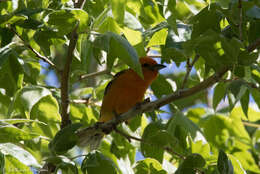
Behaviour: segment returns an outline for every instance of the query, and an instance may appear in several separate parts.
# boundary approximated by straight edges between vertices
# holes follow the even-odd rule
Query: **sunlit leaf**
[[[150,158],[146,158],[145,160],[138,161],[137,164],[134,169],[136,174],[165,174],[168,173],[164,170],[163,169],[160,163],[154,159]]]

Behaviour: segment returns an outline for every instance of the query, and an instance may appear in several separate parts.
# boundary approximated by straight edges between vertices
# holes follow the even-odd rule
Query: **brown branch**
[[[75,49],[78,37],[77,32],[76,34],[77,27],[72,31],[71,36],[70,42],[69,44],[68,51],[64,68],[63,69],[61,76],[61,88],[60,86],[61,92],[61,115],[62,117],[61,128],[63,128],[69,124],[70,124],[69,111],[69,93],[68,95],[69,87],[69,81],[71,64],[73,56],[74,49]]]
[[[243,27],[242,29],[243,25],[242,27],[243,21],[243,17],[242,4],[242,0],[240,0],[238,1],[239,15],[239,38],[242,42],[243,38]]]
[[[181,89],[184,89],[187,82],[189,76],[192,69],[192,68],[196,62],[199,58],[200,56],[197,54],[190,65],[189,60],[188,58],[187,62],[186,67],[187,68],[185,76],[182,84]]]
[[[78,36],[77,32],[78,24],[77,24],[74,30],[71,32],[70,36],[70,40],[68,48],[68,51],[65,64],[61,75],[61,88],[60,86],[61,92],[61,115],[62,117],[61,128],[63,128],[69,124],[71,123],[69,116],[69,93],[68,95],[69,89],[69,78],[70,74],[71,64],[73,57],[73,53],[76,47]],[[83,8],[86,0],[78,0],[74,5],[75,8]]]
[[[188,97],[196,93],[204,90],[216,83],[228,70],[227,66],[207,79],[195,86],[191,88],[183,90],[181,90],[152,102],[147,102],[140,104],[138,104],[127,112],[120,115],[107,122],[103,123],[99,123],[93,126],[80,130],[77,134],[78,136],[83,135],[87,135],[89,131],[93,131],[93,130],[97,131],[97,133],[103,132],[107,133],[109,129],[111,132],[116,126],[117,125],[130,119],[145,112],[148,112],[153,111],[165,105],[182,98]]]
[[[23,41],[24,45],[32,51],[35,55],[37,57],[47,63],[54,68],[59,72],[59,70],[55,64],[50,60],[46,57],[42,55],[34,49],[33,49],[31,45],[24,40],[17,32],[13,27],[9,27],[10,30],[17,36],[18,36],[19,39]]]

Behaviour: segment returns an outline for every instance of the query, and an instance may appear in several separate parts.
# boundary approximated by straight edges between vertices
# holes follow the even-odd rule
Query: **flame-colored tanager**
[[[140,63],[142,67],[143,78],[138,75],[135,71],[131,69],[127,69],[120,72],[115,75],[113,79],[109,82],[105,90],[100,113],[100,117],[99,122],[106,122],[121,114],[126,112],[133,107],[138,103],[142,102],[145,92],[149,86],[156,78],[159,70],[166,66],[159,64],[151,58],[146,56],[139,59]],[[79,145],[82,146],[90,145],[90,149],[97,149],[105,133],[99,133],[95,130],[92,129],[87,132],[83,132],[78,136],[80,136]]]
[[[133,107],[138,103],[142,102],[145,92],[149,86],[152,82],[152,81],[156,79],[159,70],[166,66],[159,64],[158,65],[156,61],[149,57],[143,57],[139,59],[142,67],[143,77],[142,79],[134,70],[130,69],[124,70],[116,74],[113,80],[109,82],[105,90],[100,113],[100,117],[99,122],[106,122],[110,120],[116,116],[126,112]]]

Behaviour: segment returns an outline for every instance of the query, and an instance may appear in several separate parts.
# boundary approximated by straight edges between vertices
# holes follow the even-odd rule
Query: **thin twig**
[[[159,55],[148,55],[148,57],[157,58],[161,58],[163,56]]]
[[[75,159],[80,157],[84,157],[88,155],[89,154],[81,154],[83,155],[79,155],[69,158],[71,161]]]
[[[243,124],[246,126],[258,128],[260,128],[260,124],[252,123],[247,122],[243,121]]]
[[[181,89],[184,89],[187,82],[189,76],[192,69],[192,68],[196,62],[199,58],[200,56],[197,54],[193,60],[191,64],[188,58],[188,61],[187,59],[186,68],[186,73],[182,84]]]
[[[113,129],[115,130],[115,132],[121,135],[127,139],[128,139],[129,143],[131,139],[141,142],[145,144],[158,147],[164,149],[164,150],[177,156],[182,159],[186,159],[184,158],[186,157],[174,151],[173,150],[173,149],[167,146],[159,146],[153,143],[143,140],[143,139],[132,136],[124,132],[117,129],[117,128]]]
[[[243,23],[243,15],[242,4],[242,0],[240,0],[238,1],[239,15],[239,38],[242,42],[243,38],[243,27],[242,29],[243,25],[242,27]]]
[[[80,75],[79,77],[79,81],[89,78],[93,78],[100,75],[109,74],[111,70],[110,69],[106,69],[98,72],[95,72],[87,74]]]
[[[59,72],[59,71],[56,65],[50,60],[46,57],[42,55],[34,49],[33,49],[31,45],[24,40],[17,32],[13,27],[9,27],[10,30],[14,33],[15,33],[16,37],[17,35],[19,39],[23,41],[24,45],[32,51],[36,56],[37,57],[45,62],[46,62],[54,68]]]
[[[86,98],[88,99],[76,99],[70,100],[71,103],[80,104],[89,104],[89,102],[90,98]]]

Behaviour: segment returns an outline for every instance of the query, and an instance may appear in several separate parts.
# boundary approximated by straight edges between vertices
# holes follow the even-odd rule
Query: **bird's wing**
[[[105,89],[104,94],[105,95],[106,95],[111,87],[111,86],[116,79],[127,71],[129,70],[127,69],[125,70],[123,70],[115,74],[113,78],[108,84]]]

